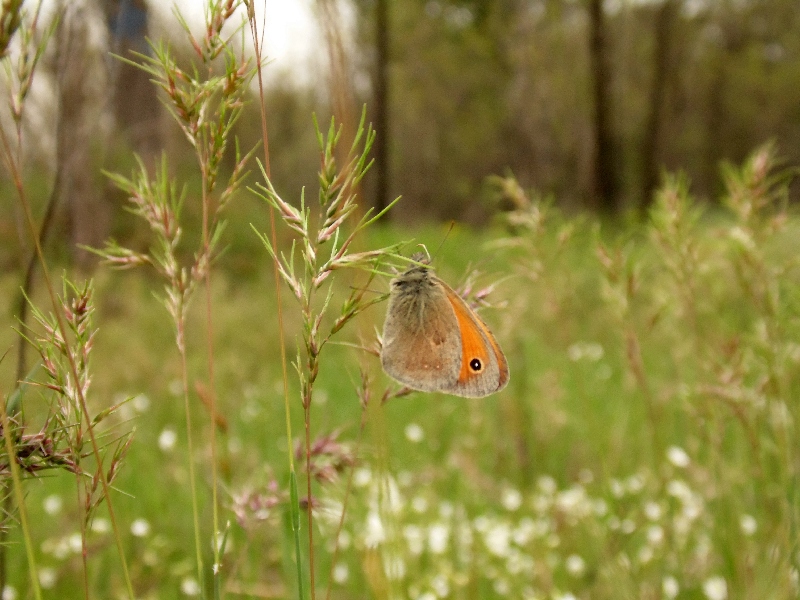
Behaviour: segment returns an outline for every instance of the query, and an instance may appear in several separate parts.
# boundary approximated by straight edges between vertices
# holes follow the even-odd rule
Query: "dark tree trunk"
[[[114,113],[117,126],[122,134],[126,136],[134,151],[139,154],[147,165],[154,165],[163,146],[161,115],[161,106],[158,100],[155,86],[151,83],[149,75],[141,69],[117,59],[110,61],[110,74]],[[104,0],[111,37],[112,52],[124,58],[136,60],[130,52],[149,54],[149,47],[146,40],[148,29],[148,9],[145,0]]]
[[[389,205],[389,163],[388,150],[390,138],[390,126],[388,101],[389,87],[388,75],[389,61],[390,28],[388,10],[388,0],[377,0],[376,5],[375,33],[376,39],[376,57],[374,95],[376,136],[374,148],[375,154],[376,183],[375,196],[375,208],[378,213]],[[388,214],[383,218],[388,218]]]
[[[670,60],[674,20],[680,6],[679,0],[665,0],[657,14],[655,24],[655,45],[653,59],[653,76],[649,102],[649,112],[645,128],[642,150],[642,164],[641,201],[644,208],[648,207],[652,201],[653,193],[658,185],[659,169],[658,153],[665,111],[665,102],[670,70]]]
[[[590,60],[593,73],[594,123],[595,148],[593,185],[594,189],[594,206],[604,212],[613,213],[618,211],[618,188],[614,157],[613,133],[611,120],[612,104],[610,85],[610,72],[607,51],[607,36],[603,6],[603,0],[589,0],[590,30]]]

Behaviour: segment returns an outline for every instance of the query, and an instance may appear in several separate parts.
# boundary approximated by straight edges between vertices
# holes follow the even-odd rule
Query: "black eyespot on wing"
[[[469,361],[469,366],[472,372],[477,373],[483,370],[483,365],[480,359],[474,358]]]

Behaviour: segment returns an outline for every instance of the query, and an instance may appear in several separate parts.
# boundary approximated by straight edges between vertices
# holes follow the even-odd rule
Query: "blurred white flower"
[[[661,507],[656,501],[650,501],[645,504],[644,511],[645,515],[649,520],[653,521],[657,521],[661,517],[662,511]]]
[[[363,487],[369,484],[372,479],[372,475],[370,469],[365,467],[363,467],[356,470],[353,476],[353,483],[358,487]]]
[[[341,584],[345,583],[348,579],[349,575],[349,569],[346,563],[337,563],[333,571],[333,578],[335,582]]]
[[[409,423],[405,428],[405,435],[408,440],[414,443],[421,442],[424,438],[424,431],[421,426],[416,423]]]
[[[603,346],[595,342],[577,342],[569,347],[567,351],[568,356],[574,363],[584,358],[591,362],[596,362],[602,358],[604,354]]]
[[[625,488],[621,481],[615,478],[610,480],[609,485],[611,493],[615,498],[621,498],[625,493]]]
[[[17,600],[18,596],[17,592],[15,588],[9,585],[5,585],[0,596],[0,600]]]
[[[450,593],[450,587],[446,577],[438,573],[431,581],[431,586],[436,594],[439,598],[443,598],[447,597]]]
[[[181,396],[183,392],[183,386],[182,382],[180,378],[174,378],[169,382],[168,386],[168,390],[172,395],[177,396]]]
[[[81,534],[78,532],[76,532],[67,537],[67,545],[70,551],[75,554],[81,554],[83,550],[83,543]]]
[[[138,518],[131,523],[130,530],[132,535],[136,537],[143,537],[147,536],[150,532],[150,525],[148,521],[143,518]]]
[[[366,524],[366,530],[364,536],[364,543],[367,548],[374,548],[381,544],[386,538],[384,527],[380,515],[375,511],[370,511],[368,514]]]
[[[507,596],[510,591],[510,585],[507,579],[503,578],[499,578],[494,581],[493,587],[496,592],[502,596]]]
[[[566,569],[569,574],[575,577],[579,577],[583,575],[585,571],[585,563],[584,559],[580,556],[576,554],[572,554],[567,557],[565,563]]]
[[[43,502],[43,507],[45,512],[49,515],[56,515],[61,511],[63,504],[62,498],[58,495],[53,494],[46,497]]]
[[[496,522],[485,532],[485,542],[488,549],[492,554],[501,557],[507,557],[510,545],[510,528],[508,524],[504,522]]]
[[[429,591],[428,591],[418,596],[417,596],[416,600],[437,600],[436,596],[433,592]]]
[[[640,474],[634,474],[627,478],[625,485],[628,492],[632,494],[635,494],[639,492],[643,489],[645,484],[644,479]]]
[[[678,594],[680,590],[679,585],[675,577],[671,576],[665,576],[662,581],[662,592],[664,596],[667,600],[671,600],[675,598]]]
[[[444,519],[448,519],[452,517],[454,510],[452,503],[445,501],[441,501],[439,504],[439,515]]]
[[[43,567],[38,569],[38,577],[40,586],[44,589],[52,589],[55,585],[57,580],[57,576],[56,571],[52,568],[47,567]]]
[[[517,490],[513,488],[507,488],[503,493],[501,501],[502,504],[506,510],[515,511],[519,509],[522,504],[522,494]]]
[[[568,592],[561,594],[557,594],[553,596],[554,600],[577,600],[576,596],[569,592]]]
[[[557,507],[567,514],[576,517],[584,516],[591,511],[591,505],[588,501],[588,498],[585,489],[580,486],[576,485],[557,494],[556,503]]]
[[[428,502],[426,498],[422,496],[415,496],[412,500],[411,504],[412,510],[417,513],[423,513],[427,510],[428,506]]]
[[[747,514],[743,514],[740,518],[740,527],[742,532],[747,536],[752,536],[757,530],[757,522],[755,518],[751,515]]]
[[[428,529],[428,546],[431,552],[435,554],[441,554],[445,552],[447,548],[449,537],[449,528],[443,523],[435,523]]]
[[[658,545],[663,541],[664,537],[664,531],[662,527],[658,525],[653,525],[648,528],[647,533],[647,538],[648,542],[652,545]]]
[[[671,446],[667,451],[667,458],[670,463],[679,468],[686,468],[690,463],[690,459],[687,453],[681,448],[677,446]]]
[[[185,577],[181,582],[180,586],[182,594],[189,596],[196,596],[200,595],[201,590],[198,581],[192,577]]]
[[[403,529],[403,535],[408,546],[409,552],[413,555],[421,555],[424,549],[424,536],[422,528],[413,524],[408,524]]]
[[[548,475],[544,475],[539,477],[537,481],[537,486],[541,492],[545,494],[550,495],[554,494],[557,489],[557,485],[555,479]]]
[[[149,397],[141,392],[133,398],[131,402],[135,410],[140,413],[146,412],[149,408],[151,403]]]
[[[621,531],[626,534],[630,534],[634,532],[636,528],[634,521],[630,519],[624,519],[620,525]]]
[[[165,428],[160,434],[158,440],[158,445],[161,450],[165,452],[169,452],[175,447],[177,440],[177,434],[175,430],[171,428]]]
[[[110,521],[103,517],[98,517],[92,520],[91,527],[91,531],[100,534],[107,533],[111,530]]]
[[[512,538],[515,544],[522,546],[526,545],[532,538],[536,527],[535,522],[529,517],[523,517],[519,522],[512,534]]]
[[[703,592],[708,600],[726,600],[728,596],[726,580],[722,577],[718,576],[714,576],[707,579],[703,584]]]
[[[638,550],[637,558],[640,564],[645,564],[649,563],[652,559],[654,555],[652,548],[649,546],[643,546]]]

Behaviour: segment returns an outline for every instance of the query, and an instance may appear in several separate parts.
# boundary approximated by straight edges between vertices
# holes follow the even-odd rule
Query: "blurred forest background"
[[[488,210],[485,176],[512,172],[524,187],[535,189],[569,211],[589,209],[618,217],[647,207],[663,170],[685,170],[695,195],[713,202],[718,193],[720,160],[739,162],[756,146],[772,138],[788,164],[800,163],[800,10],[794,0],[318,0],[309,5],[318,23],[311,32],[326,59],[318,64],[270,64],[267,97],[275,186],[293,193],[315,177],[317,150],[309,113],[329,109],[351,131],[364,103],[379,134],[374,153],[376,163],[364,187],[365,202],[381,207],[398,195],[405,197],[390,217],[401,222],[446,218],[479,224]],[[121,227],[121,200],[99,170],[126,171],[132,148],[150,165],[166,149],[174,164],[190,150],[164,110],[145,73],[108,55],[148,51],[146,38],[172,43],[187,62],[192,54],[163,22],[172,18],[164,6],[137,0],[84,0],[67,3],[53,43],[40,66],[31,140],[28,162],[52,175],[53,186],[40,186],[40,204],[53,199],[55,223],[71,243],[96,245]],[[242,147],[248,148],[260,138],[255,100],[238,125]],[[10,219],[3,219],[0,233],[6,240],[19,239],[19,216],[16,233]]]

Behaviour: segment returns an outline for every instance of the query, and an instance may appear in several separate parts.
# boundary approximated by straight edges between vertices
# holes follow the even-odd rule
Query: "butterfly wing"
[[[471,397],[482,397],[500,390],[507,384],[509,377],[508,363],[496,340],[486,325],[480,318],[452,288],[440,281],[458,324],[461,340],[461,357],[458,377],[446,391],[460,396]]]
[[[458,323],[443,288],[437,285],[426,288],[425,293],[393,293],[390,299],[384,328],[381,360],[384,371],[399,382],[416,390],[433,392],[449,390],[457,379],[461,365],[461,342]]]

